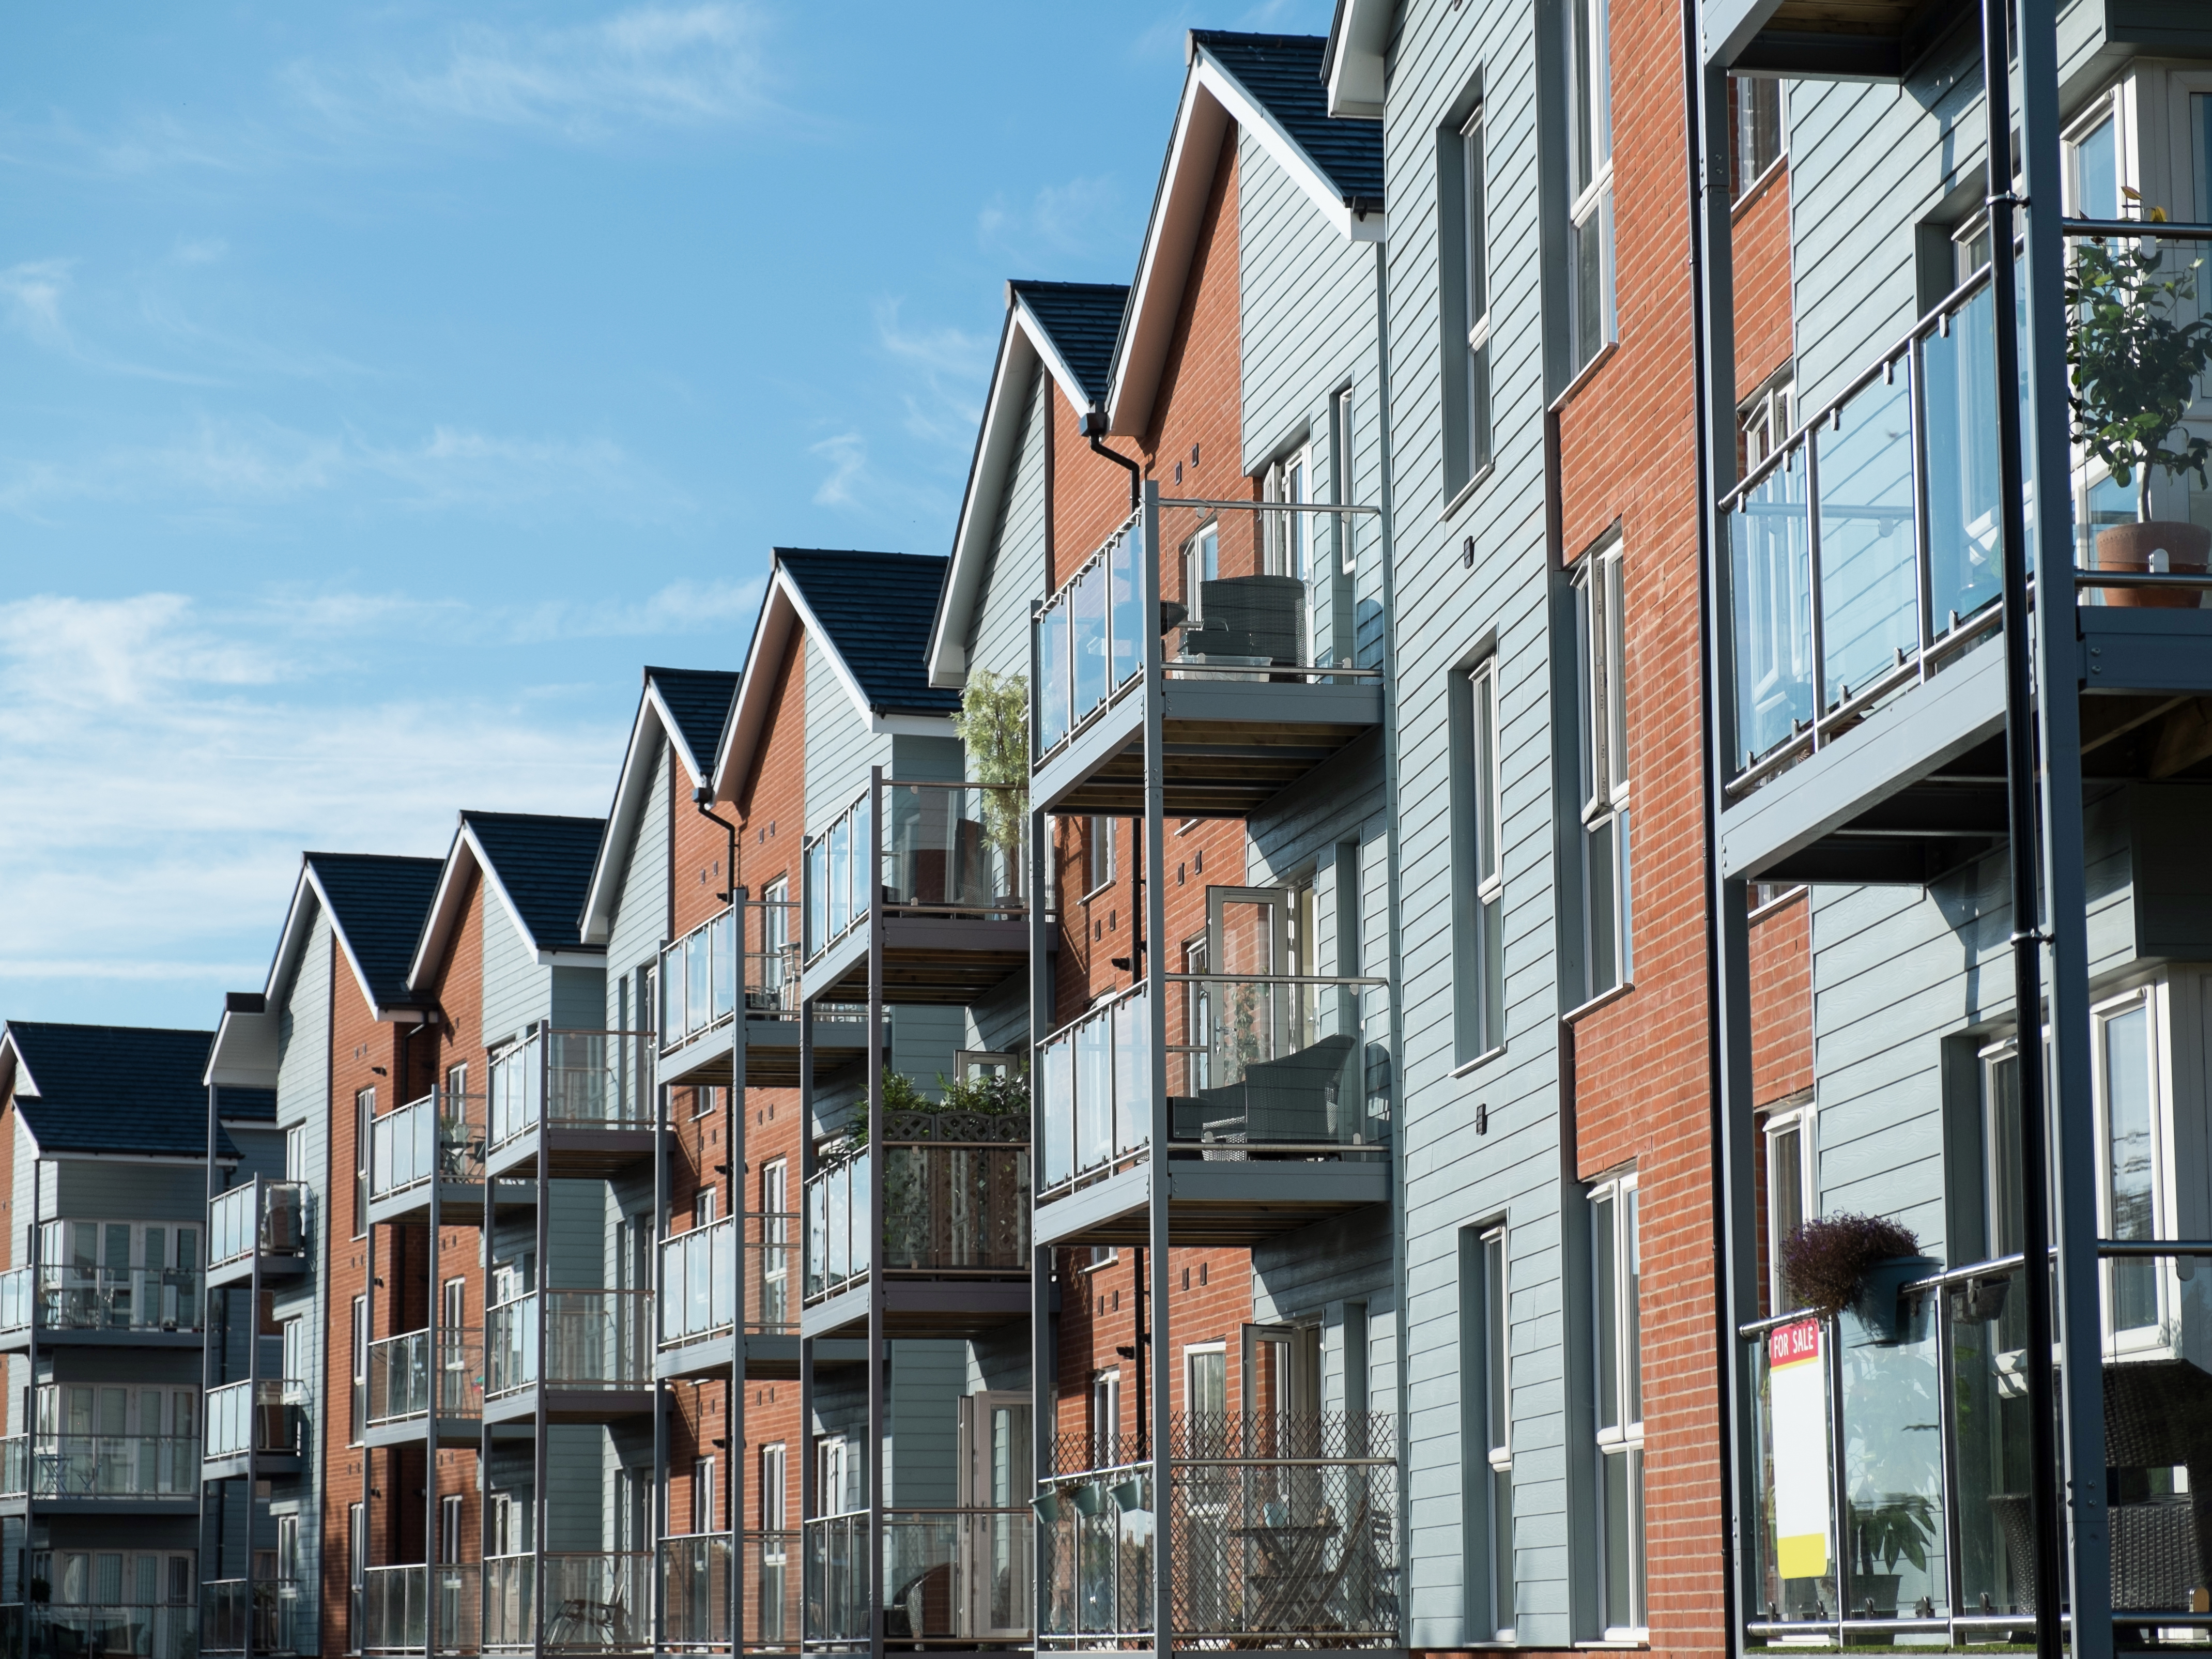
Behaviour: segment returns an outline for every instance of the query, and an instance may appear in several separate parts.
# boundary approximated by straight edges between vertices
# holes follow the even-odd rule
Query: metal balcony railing
[[[1168,975],[1161,977],[1166,1015],[1170,1124],[1173,1152],[1218,1161],[1371,1157],[1390,1139],[1388,982],[1380,979]],[[1046,1038],[1037,1075],[1042,1197],[1057,1194],[1139,1161],[1148,1153],[1152,1128],[1148,984],[1119,993]]]
[[[302,1182],[266,1182],[258,1178],[218,1195],[209,1206],[209,1265],[212,1269],[254,1255],[303,1257],[309,1242],[311,1189]]]
[[[872,1242],[880,1237],[880,1260],[886,1273],[935,1277],[994,1276],[1026,1273],[1029,1267],[1030,1178],[1028,1115],[962,1112],[902,1112],[888,1115],[884,1159],[884,1213],[878,1227],[868,1221],[871,1153],[864,1151],[818,1171],[807,1183],[807,1299],[818,1300],[866,1277],[877,1255]]]
[[[2027,1391],[2024,1260],[2016,1255],[1955,1267],[1905,1286],[1893,1304],[1827,1316],[1788,1313],[1743,1328],[1756,1419],[1760,1502],[1754,1530],[1760,1590],[1745,1629],[1756,1640],[2001,1642],[2030,1638],[2039,1596],[2030,1499],[2032,1442]],[[2212,1377],[2194,1361],[2212,1313],[2212,1247],[2130,1239],[2100,1245],[2111,1593],[2114,1621],[2153,1629],[2212,1629],[2202,1593],[2212,1578],[2212,1525],[2199,1517],[2200,1493],[2212,1490]]]
[[[550,1653],[640,1651],[651,1646],[650,1582],[653,1558],[643,1552],[548,1553],[544,1556],[545,1650]],[[530,1649],[534,1643],[537,1611],[536,1559],[529,1554],[491,1558],[483,1564],[483,1646],[487,1650]]]
[[[379,1425],[428,1417],[434,1392],[438,1417],[469,1420],[481,1418],[485,1383],[484,1345],[474,1332],[440,1331],[434,1352],[427,1328],[373,1341],[368,1352],[367,1424]]]
[[[537,1291],[488,1310],[485,1341],[487,1397],[496,1397],[540,1383],[553,1389],[619,1390],[649,1387],[652,1378],[652,1293],[645,1291],[593,1290],[545,1291],[545,1359],[542,1378],[538,1362]]]
[[[1026,914],[1028,892],[1023,793],[1013,787],[959,782],[884,781],[880,784],[880,800],[866,788],[824,829],[806,840],[805,849],[805,957],[810,963],[866,920],[877,896],[890,914],[1016,919]],[[872,894],[867,874],[873,811],[882,813],[881,865]]]
[[[1729,789],[1741,793],[1833,740],[1901,691],[1941,672],[1999,630],[2002,583],[1994,298],[1986,266],[1920,319],[1721,500],[1728,531],[1725,606],[1733,653],[1729,685],[1733,712]],[[2158,255],[2154,276],[2186,279],[2212,229],[2164,226],[2133,241]],[[2100,525],[2133,519],[2134,510],[2099,509],[2094,495],[2076,562],[2094,563],[2088,543]],[[2212,295],[2182,301],[2185,315]],[[2077,248],[2086,234],[2069,225]]]
[[[731,1019],[740,1004],[748,1018],[784,1018],[797,1013],[799,961],[795,939],[800,908],[796,902],[747,900],[741,911],[748,936],[739,954],[732,912],[727,908],[698,925],[661,951],[659,971],[659,1042],[666,1053]]]
[[[201,1443],[198,1437],[38,1433],[0,1439],[0,1497],[27,1497],[31,1499],[137,1499],[195,1497],[198,1490]]]
[[[1036,1516],[1028,1509],[886,1510],[883,1517],[881,1580],[886,1640],[903,1648],[1026,1643],[1032,1629]],[[811,1520],[805,1526],[806,1637],[808,1644],[843,1646],[868,1641],[872,1608],[866,1513],[853,1513]]]
[[[200,1330],[204,1305],[204,1276],[198,1267],[131,1268],[69,1265],[16,1268],[0,1273],[0,1332],[27,1328],[34,1315],[39,1328],[57,1331],[149,1331],[188,1332]]]
[[[244,1455],[248,1450],[279,1455],[303,1455],[306,1450],[309,1393],[306,1382],[294,1379],[263,1379],[230,1383],[210,1389],[206,1397],[204,1456],[208,1461]]]
[[[204,1582],[200,1587],[199,1651],[204,1654],[246,1653],[249,1639],[256,1655],[289,1656],[299,1652],[299,1632],[309,1622],[296,1617],[300,1610],[300,1586],[290,1579],[246,1580],[241,1578]]]
[[[194,1659],[198,1650],[198,1608],[191,1605],[152,1604],[82,1605],[34,1601],[24,1609],[27,1653],[33,1659]]]
[[[662,1291],[659,1346],[665,1350],[732,1331],[741,1321],[748,1334],[783,1334],[796,1331],[796,1311],[790,1291],[798,1253],[797,1214],[781,1212],[732,1217],[678,1235],[662,1243]]]
[[[800,1571],[793,1557],[799,1547],[799,1535],[787,1532],[716,1532],[667,1537],[658,1546],[664,1648],[680,1650],[731,1649],[754,1651],[796,1651],[800,1644]],[[737,1594],[738,1643],[731,1643],[732,1590]]]
[[[483,1181],[486,1143],[486,1097],[438,1089],[371,1121],[370,1191],[373,1199],[386,1199],[427,1184],[434,1177],[442,1182],[468,1184]]]
[[[471,1562],[428,1566],[418,1563],[366,1568],[360,1595],[359,1650],[365,1654],[422,1653],[434,1626],[436,1647],[443,1654],[467,1654],[481,1650],[480,1566]]]
[[[1173,1636],[1194,1645],[1341,1648],[1389,1647],[1398,1642],[1396,1519],[1400,1498],[1393,1419],[1385,1413],[1182,1413],[1173,1419],[1170,1446]],[[1061,1649],[1149,1640],[1155,1534],[1152,1466],[1130,1442],[1070,1434],[1055,1439],[1052,1472],[1039,1487],[1040,1576],[1045,1598],[1038,1644]]]
[[[653,1121],[653,1037],[650,1032],[541,1030],[492,1062],[488,1112],[489,1145],[495,1151],[544,1123],[559,1127],[609,1129],[649,1127]]]

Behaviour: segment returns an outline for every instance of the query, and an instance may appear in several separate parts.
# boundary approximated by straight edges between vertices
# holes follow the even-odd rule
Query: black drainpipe
[[[1138,511],[1141,504],[1142,469],[1137,462],[1106,447],[1102,441],[1108,429],[1108,417],[1103,410],[1095,406],[1083,414],[1079,428],[1095,453],[1127,470],[1130,475],[1130,509],[1132,513]]]

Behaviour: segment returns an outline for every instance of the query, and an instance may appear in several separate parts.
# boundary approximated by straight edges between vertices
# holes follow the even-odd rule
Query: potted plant
[[[982,790],[982,820],[987,842],[1001,854],[1005,891],[994,896],[1005,901],[1021,897],[1021,848],[1028,817],[1029,746],[1028,733],[1029,690],[1025,676],[1017,674],[1002,678],[985,669],[969,674],[952,725],[975,766],[976,782],[996,787]]]
[[[1812,1218],[1793,1230],[1782,1244],[1784,1284],[1808,1311],[1832,1317],[1850,1310],[1877,1341],[1896,1341],[1903,1334],[1905,1319],[1900,1294],[1902,1285],[1940,1270],[1941,1264],[1920,1254],[1917,1235],[1888,1218],[1843,1214]]]
[[[2154,520],[2150,510],[2151,472],[2191,473],[2205,486],[2212,442],[2181,427],[2200,377],[2212,363],[2212,317],[2194,315],[2200,257],[2176,269],[2172,254],[2149,237],[2124,245],[2095,237],[2075,247],[2067,275],[2069,395],[2075,441],[2122,485],[2136,487],[2137,521],[2106,527],[2096,536],[2094,560],[2100,569],[2203,574],[2212,552],[2212,531],[2185,520]],[[2196,609],[2202,597],[2197,592],[2119,588],[2105,590],[2107,605]],[[2153,207],[2146,224],[2164,222],[2164,210]]]
[[[1902,1577],[1897,1571],[1899,1561],[1908,1561],[1924,1575],[1929,1566],[1929,1547],[1935,1538],[1936,1517],[1932,1500],[1923,1495],[1892,1493],[1872,1504],[1853,1503],[1851,1516],[1857,1559],[1850,1580],[1851,1593],[1862,1605],[1854,1610],[1890,1618],[1897,1616]]]

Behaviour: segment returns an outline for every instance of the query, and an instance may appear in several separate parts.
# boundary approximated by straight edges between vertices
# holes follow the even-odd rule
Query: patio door
[[[1325,1499],[1316,1461],[1342,1451],[1328,1444],[1321,1410],[1320,1331],[1314,1326],[1247,1324],[1243,1328],[1243,1393],[1246,1457],[1286,1460],[1279,1468],[1254,1468],[1246,1495],[1247,1522],[1275,1528],[1308,1524],[1321,1512]]]
[[[1029,1503],[1035,1497],[1030,1402],[1024,1393],[986,1391],[959,1401],[959,1455],[963,1510],[955,1568],[955,1600],[964,1615],[961,1638],[1018,1639],[1030,1630],[1033,1573],[1027,1547]]]

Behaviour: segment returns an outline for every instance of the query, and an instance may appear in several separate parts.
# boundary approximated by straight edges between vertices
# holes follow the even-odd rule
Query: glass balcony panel
[[[849,1273],[855,1279],[865,1275],[870,1271],[872,1259],[872,1230],[866,1224],[866,1215],[872,1180],[871,1169],[872,1152],[864,1150],[847,1165],[850,1182],[847,1213],[849,1243]]]
[[[823,1277],[826,1288],[838,1288],[854,1275],[851,1214],[854,1164],[843,1162],[819,1177],[825,1198],[827,1255]]]
[[[1826,686],[1829,707],[1917,654],[1919,642],[1917,541],[1914,501],[1912,398],[1908,362],[1898,363],[1893,379],[1876,379],[1847,400],[1839,410],[1840,428],[1823,422],[1812,438],[1818,467]]]
[[[48,1329],[85,1330],[191,1331],[198,1329],[204,1305],[203,1277],[197,1267],[113,1268],[71,1264],[37,1267],[34,1280],[39,1322]]]
[[[70,1434],[35,1434],[28,1438],[27,1489],[32,1498],[135,1498],[193,1496],[198,1486],[202,1443],[196,1436],[104,1436]]]
[[[651,1645],[650,1577],[653,1559],[644,1552],[548,1553],[544,1558],[545,1646],[550,1652],[629,1651]]]
[[[884,1258],[886,1271],[1019,1273],[1028,1266],[1030,1194],[1028,1149],[1024,1146],[901,1145],[885,1147]]]
[[[854,919],[851,889],[851,822],[848,815],[834,821],[829,832],[828,876],[829,895],[829,937],[833,939],[845,933]]]
[[[732,1609],[731,1590],[735,1540],[730,1533],[720,1532],[664,1538],[658,1546],[658,1571],[664,1645],[679,1650],[728,1646]]]
[[[1939,634],[1948,629],[1952,614],[1964,619],[2001,597],[2002,587],[1993,295],[1986,285],[1952,316],[1949,331],[1926,335],[1921,348],[1932,627]]]
[[[252,1182],[222,1194],[209,1205],[210,1266],[221,1266],[252,1255],[256,1234],[253,1224],[255,1188]]]
[[[1025,823],[1019,792],[978,786],[903,782],[887,784],[883,886],[887,902],[905,907],[998,912],[1023,908]]]
[[[884,1614],[887,1640],[939,1643],[1016,1638],[1027,1635],[1030,1627],[1034,1516],[1027,1510],[886,1511],[883,1522]]]
[[[536,1641],[535,1558],[530,1554],[490,1557],[482,1563],[482,1640],[485,1649],[532,1648]]]
[[[1729,517],[1734,623],[1737,746],[1747,758],[1763,756],[1790,738],[1795,729],[1813,717],[1810,538],[1805,461],[1801,453],[1794,454],[1742,499]]]
[[[1133,523],[1117,535],[1106,550],[1106,574],[1109,590],[1109,615],[1112,687],[1116,690],[1133,679],[1143,667],[1142,582],[1140,572],[1141,532]]]
[[[708,923],[708,951],[714,966],[711,1002],[713,1019],[718,1022],[734,1013],[737,986],[733,921],[726,911]]]
[[[1113,1075],[1114,1150],[1122,1156],[1144,1150],[1150,1143],[1152,1126],[1148,993],[1139,988],[1114,1004],[1109,1014]]]
[[[359,1650],[365,1654],[425,1652],[430,1607],[428,1569],[422,1565],[370,1566],[364,1571],[361,1595],[362,1623]]]
[[[527,1295],[488,1309],[486,1318],[487,1395],[499,1396],[532,1384],[537,1377],[537,1340],[535,1295]]]
[[[684,963],[686,1029],[705,1026],[715,1013],[715,943],[711,933],[694,934]]]
[[[864,1514],[847,1514],[807,1521],[804,1525],[805,1633],[810,1644],[827,1642],[868,1644],[871,1632],[871,1591],[867,1543],[867,1516]]]
[[[1102,1012],[1084,1019],[1074,1030],[1076,1158],[1079,1173],[1101,1168],[1111,1162],[1115,1142],[1114,1073],[1110,1012]]]
[[[1043,1188],[1049,1191],[1072,1179],[1074,1172],[1074,1047],[1072,1036],[1063,1036],[1045,1044],[1039,1070],[1041,1086],[1036,1124],[1040,1140]]]
[[[2027,1399],[2025,1304],[2019,1268],[1989,1274],[1951,1292],[1951,1340],[1954,1392],[1948,1414],[1958,1458],[1957,1515],[1960,1578],[1966,1612],[2031,1613],[2035,1606],[2035,1572],[2029,1523],[2032,1425]]]
[[[133,1656],[135,1659],[194,1659],[198,1650],[198,1608],[190,1605],[74,1605],[35,1601],[28,1606],[27,1638],[33,1659],[91,1659],[92,1656]]]
[[[1109,691],[1109,632],[1107,579],[1103,563],[1096,558],[1077,578],[1071,593],[1071,638],[1073,667],[1073,714],[1078,724],[1105,701]]]
[[[1042,755],[1058,745],[1072,730],[1069,607],[1065,597],[1055,600],[1041,614],[1036,625],[1032,681],[1036,708],[1036,753]]]
[[[1855,1316],[1845,1316],[1839,1331],[1844,1455],[1845,1603],[1853,1613],[1911,1617],[1917,1607],[1931,1607],[1935,1617],[1950,1613],[1945,1551],[1939,1335],[1935,1295],[1917,1297],[1904,1340],[1892,1343],[1859,1327]]]
[[[205,1455],[210,1460],[245,1454],[249,1449],[269,1455],[299,1455],[305,1445],[305,1414],[308,1396],[306,1383],[298,1380],[262,1379],[257,1386],[249,1381],[220,1386],[207,1392],[205,1411]]]
[[[1171,981],[1170,1021],[1192,1034],[1182,1076],[1207,1079],[1201,1087],[1170,1097],[1171,1132],[1177,1141],[1221,1146],[1361,1146],[1377,1124],[1369,1100],[1369,1036],[1364,988],[1358,982],[1209,976]],[[1376,1019],[1387,1021],[1387,1010],[1377,1008]]]
[[[231,1580],[205,1582],[200,1588],[200,1651],[206,1654],[245,1653],[250,1638],[254,1653],[283,1656],[299,1652],[296,1619],[300,1587],[294,1580]]]
[[[658,980],[659,992],[659,1029],[672,1043],[693,1030],[687,1000],[690,939],[688,935],[672,943],[663,954]]]
[[[802,1564],[790,1559],[802,1549],[800,1536],[789,1531],[745,1533],[740,1538],[744,1629],[742,1634],[748,1645],[771,1650],[797,1650],[800,1639],[803,1579]]]

